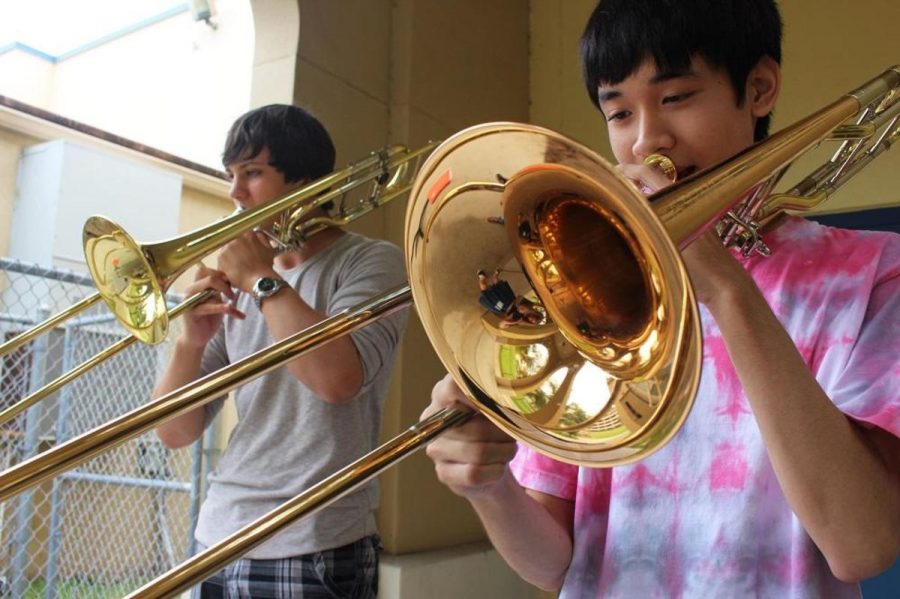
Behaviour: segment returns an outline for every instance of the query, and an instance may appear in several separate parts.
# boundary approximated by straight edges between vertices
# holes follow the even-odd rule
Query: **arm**
[[[516,443],[481,415],[476,415],[465,424],[449,431],[428,445],[427,454],[434,462],[438,479],[452,491],[470,502],[481,520],[493,545],[512,568],[525,580],[547,591],[560,588],[571,559],[574,506],[573,502],[522,488],[510,473],[508,463],[516,453]],[[434,387],[431,405],[423,412],[424,417],[445,407],[466,407],[470,404],[449,375]]]
[[[195,380],[199,374],[202,352],[195,351],[181,338],[176,342],[165,371],[158,381],[153,391],[153,397],[158,398]],[[166,447],[172,449],[180,448],[188,445],[200,437],[205,427],[205,408],[201,406],[156,426],[157,435]]]
[[[318,396],[331,403],[341,403],[351,400],[359,393],[363,380],[363,367],[355,345],[349,335],[344,335],[325,344],[318,349],[288,363],[286,367],[291,374]],[[325,319],[326,315],[311,308],[294,289],[288,287],[262,302],[261,310],[273,339],[279,341],[320,322]]]
[[[526,581],[545,591],[556,591],[561,588],[573,551],[572,530],[574,511],[574,503],[553,496],[522,488],[507,470],[494,493],[470,501],[484,526],[493,545],[508,564]]]
[[[201,360],[206,346],[218,330],[226,315],[243,318],[243,314],[234,308],[232,304],[214,296],[190,311],[183,316],[184,331],[176,342],[165,370],[157,382],[152,393],[153,398],[159,398],[197,379],[200,373]],[[166,447],[174,449],[186,446],[199,438],[205,427],[206,415],[204,405],[156,426],[157,435]],[[205,289],[213,289],[232,301],[235,296],[223,273],[205,267],[201,264],[198,269],[193,283],[186,288],[185,292],[188,297]]]
[[[706,305],[718,325],[738,377],[747,396],[782,491],[801,524],[825,556],[835,577],[851,583],[884,571],[895,560],[900,549],[900,440],[879,429],[865,429],[851,420],[834,405],[813,376],[793,342],[746,271],[735,261],[712,232],[705,233],[682,252],[698,301]],[[624,175],[655,191],[670,183],[655,169],[641,165],[620,165]]]
[[[792,341],[749,276],[722,247],[716,237],[705,236],[683,252],[700,301],[706,304],[719,326],[734,367],[746,393],[783,492],[802,525],[825,556],[835,577],[851,583],[886,570],[897,556],[900,533],[900,477],[898,439],[878,429],[865,429],[853,422],[834,405],[816,381]]]
[[[286,367],[291,374],[318,396],[331,403],[340,403],[348,401],[357,395],[363,383],[363,367],[355,345],[349,336],[343,336],[323,345],[318,349],[288,363]],[[226,275],[231,285],[247,293],[261,276],[278,277],[273,267],[274,251],[255,233],[247,233],[225,246],[219,257],[219,267]],[[262,302],[261,311],[273,340],[279,341],[321,322],[327,315],[314,309],[305,302],[294,289],[287,287]]]

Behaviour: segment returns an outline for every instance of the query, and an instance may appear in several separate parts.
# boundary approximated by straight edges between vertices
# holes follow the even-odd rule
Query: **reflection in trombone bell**
[[[500,318],[500,327],[505,328],[519,324],[539,325],[544,323],[546,318],[545,314],[537,308],[537,304],[522,295],[516,295],[508,281],[499,278],[499,268],[489,276],[482,270],[478,270],[477,275],[480,289],[479,304]]]

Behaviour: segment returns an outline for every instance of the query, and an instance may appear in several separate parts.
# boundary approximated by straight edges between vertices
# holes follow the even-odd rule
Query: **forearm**
[[[509,565],[526,581],[544,590],[552,591],[560,588],[572,556],[572,535],[559,520],[567,518],[571,521],[571,504],[555,498],[549,499],[556,504],[556,509],[546,507],[537,501],[522,488],[507,469],[503,479],[499,482],[497,490],[489,495],[469,499],[479,516],[493,545]],[[555,510],[558,517],[554,517]]]
[[[749,400],[777,477],[789,503],[808,533],[826,557],[835,575],[851,581],[866,576],[893,562],[900,533],[900,488],[894,475],[859,427],[834,406],[811,374],[795,346],[754,285],[729,293],[722,293],[708,305],[718,323],[738,376]]]
[[[352,399],[359,392],[363,378],[362,364],[355,345],[347,334],[327,342],[317,349],[286,364],[289,372],[313,392],[327,401],[337,403]],[[279,341],[317,324],[326,318],[325,314],[315,310],[305,303],[293,289],[286,289],[263,302],[261,310],[273,339]]]
[[[196,380],[199,376],[202,351],[188,346],[183,339],[179,339],[176,343],[165,371],[157,382],[152,394],[154,399],[159,398]],[[201,434],[205,424],[205,409],[201,406],[189,412],[180,415],[157,426],[156,431],[163,444],[170,448],[177,448],[185,446],[194,441]]]

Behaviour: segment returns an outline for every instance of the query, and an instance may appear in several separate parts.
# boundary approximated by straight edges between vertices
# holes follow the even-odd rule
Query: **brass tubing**
[[[722,218],[736,200],[752,186],[765,179],[813,145],[837,125],[854,115],[859,107],[856,98],[847,96],[796,124],[771,136],[718,166],[683,181],[650,196],[653,207],[675,244],[682,249]]]
[[[184,386],[126,414],[0,473],[0,503],[5,500],[130,439],[172,418],[207,403],[231,390],[315,349],[333,339],[361,328],[371,321],[391,313],[409,304],[412,292],[407,284],[395,288],[318,323],[224,368]]]
[[[132,335],[121,339],[64,374],[12,405],[0,412],[0,426],[10,421],[23,411],[34,405],[91,369],[135,343],[139,340]],[[175,318],[212,295],[211,290],[198,293],[184,301],[173,309],[170,314],[170,318]]]
[[[371,179],[365,178],[354,179],[358,174],[379,165],[381,157],[373,156],[315,181],[274,201],[255,208],[237,213],[194,231],[187,235],[145,246],[145,251],[153,256],[156,272],[164,287],[192,264],[246,232],[287,210],[294,208],[300,203],[315,198],[315,206],[333,199]],[[417,156],[430,150],[433,146],[429,145],[411,154],[399,148],[392,148],[389,153],[388,167],[393,168],[409,160],[409,156]],[[330,189],[339,184],[338,190]]]
[[[286,526],[307,515],[317,512],[358,487],[417,450],[445,431],[468,420],[474,413],[468,410],[445,408],[413,426],[379,447],[219,542],[165,573],[127,596],[134,599],[149,597],[173,597],[224,567]]]
[[[0,345],[0,356],[3,356],[29,342],[35,337],[59,324],[61,322],[87,309],[102,299],[102,297],[99,293],[95,293],[74,304],[65,310]]]
[[[649,197],[655,212],[678,247],[683,248],[720,219],[731,206],[727,201],[733,200],[789,163],[848,119],[857,114],[861,108],[873,102],[900,84],[900,67],[893,67],[854,91],[806,118],[758,143],[719,165],[675,184]]]

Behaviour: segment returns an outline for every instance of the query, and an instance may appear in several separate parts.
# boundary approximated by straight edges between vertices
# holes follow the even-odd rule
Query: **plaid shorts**
[[[194,588],[191,595],[191,599],[282,598],[309,599],[367,599],[376,597],[378,584],[378,553],[382,548],[379,536],[373,535],[341,547],[301,556],[273,560],[240,559]]]

